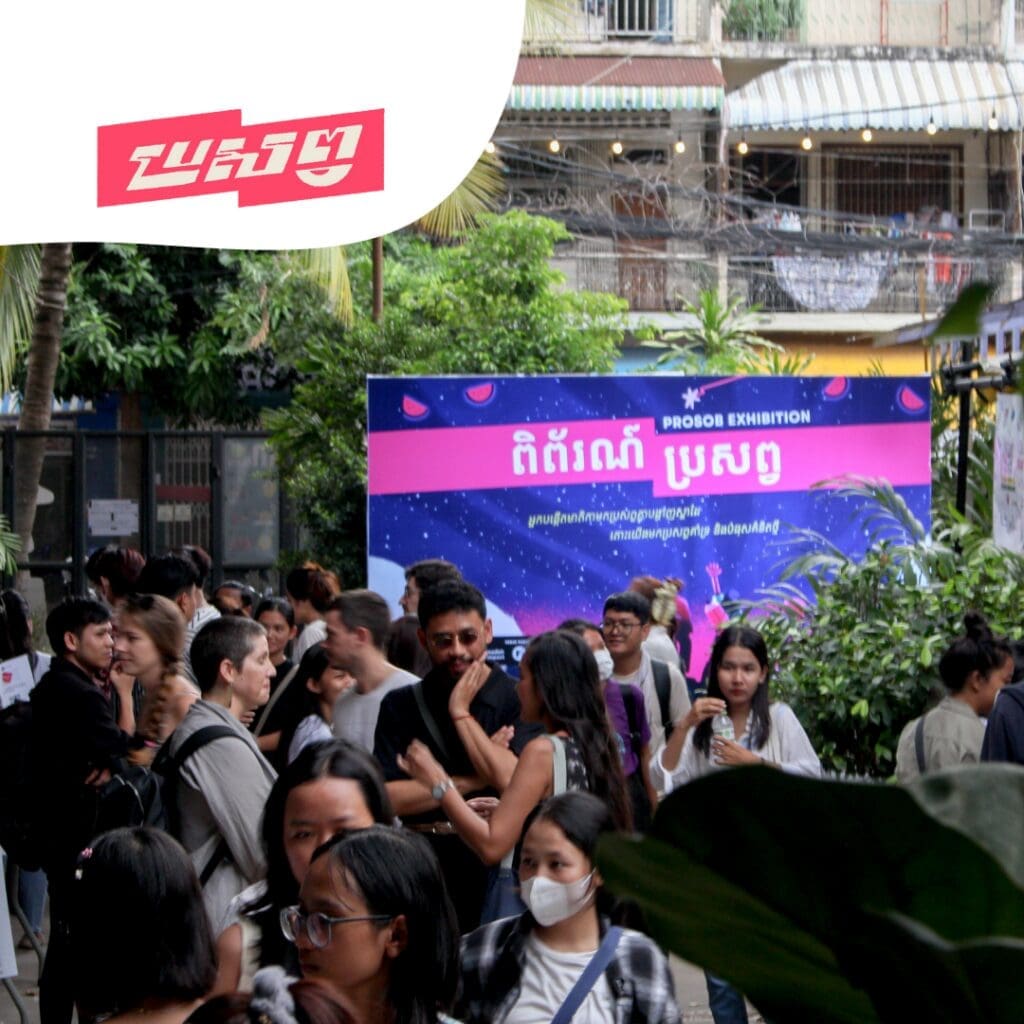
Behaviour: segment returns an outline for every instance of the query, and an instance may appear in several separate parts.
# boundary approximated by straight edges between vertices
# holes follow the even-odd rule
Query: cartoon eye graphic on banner
[[[258,0],[244,6],[183,0],[170,9],[116,0],[97,6],[58,0],[55,6],[21,5],[8,12],[4,39],[13,40],[0,67],[4,95],[20,97],[0,110],[0,243],[87,239],[229,248],[309,248],[350,243],[398,230],[432,210],[458,186],[482,153],[509,94],[521,40],[525,0],[485,3],[474,0],[327,5],[300,0],[283,7]],[[47,89],[25,89],[42,65],[49,69]]]

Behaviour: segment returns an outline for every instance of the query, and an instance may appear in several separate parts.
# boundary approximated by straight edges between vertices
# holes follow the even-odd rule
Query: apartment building
[[[574,15],[527,38],[504,116],[494,136],[509,175],[509,203],[563,219],[575,237],[558,259],[572,286],[615,291],[628,299],[635,317],[669,326],[679,323],[682,304],[707,287],[760,306],[759,331],[789,346],[819,353],[822,371],[879,358],[873,341],[937,313],[971,280],[992,280],[1004,302],[1021,297],[1021,132],[1024,127],[1024,4],[1017,0],[715,0],[580,0]],[[894,370],[921,370],[920,355],[904,349],[886,357]]]

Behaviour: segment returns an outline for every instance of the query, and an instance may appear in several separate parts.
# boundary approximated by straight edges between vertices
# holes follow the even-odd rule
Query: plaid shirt
[[[517,1001],[526,960],[526,939],[534,924],[532,916],[527,912],[519,917],[503,919],[484,926],[465,936],[462,941],[461,989],[453,1015],[467,1024],[496,1024],[503,1021]],[[625,929],[613,957],[604,973],[615,998],[615,1024],[681,1024],[682,1015],[675,1001],[674,987],[667,958],[651,939],[636,931]],[[601,918],[601,934],[607,930],[608,920]]]

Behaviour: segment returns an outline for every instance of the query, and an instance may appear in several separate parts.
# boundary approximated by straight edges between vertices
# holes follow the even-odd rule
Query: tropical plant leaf
[[[1004,869],[1008,845],[996,838],[1009,819],[1011,837],[1024,827],[1024,767],[983,764],[947,774],[943,786],[928,785],[916,794],[894,786],[820,781],[760,767],[717,772],[685,786],[662,801],[649,836],[641,840],[609,839],[598,850],[598,864],[608,886],[648,908],[655,937],[668,948],[734,982],[766,1015],[785,1021],[928,1020],[930,1024],[973,1024],[1010,1018],[986,1016],[992,1001],[977,992],[985,950],[999,957],[1004,979],[999,998],[1018,1013],[1024,994],[1024,892]],[[971,806],[987,789],[1004,794],[1001,815],[991,799],[984,814]],[[925,995],[936,973],[942,977],[948,1000],[936,1003]],[[904,988],[895,1006],[928,1006],[927,1013],[895,1014],[892,988],[897,983]],[[901,959],[915,963],[914,971],[883,962],[898,939]],[[942,821],[926,811],[926,806],[941,809]]]
[[[15,361],[19,352],[27,348],[32,331],[39,274],[39,247],[35,245],[1,245],[0,250],[0,395],[10,389]]]
[[[926,339],[926,343],[930,345],[940,338],[974,338],[981,333],[981,318],[987,303],[995,291],[995,286],[987,282],[972,282],[963,288],[958,297],[940,319],[937,326]]]
[[[796,1024],[867,1024],[876,1019],[869,997],[845,979],[830,948],[802,930],[793,928],[786,918],[723,877],[660,840],[617,836],[601,842],[598,858],[605,885],[640,906],[653,937],[664,947],[742,986],[763,1013],[783,1020]],[[801,991],[801,1005],[794,1006],[793,991]]]
[[[498,200],[505,191],[505,185],[501,171],[501,163],[497,155],[484,151],[467,175],[451,194],[436,207],[415,223],[416,228],[437,239],[454,240],[465,237],[477,224],[479,216],[494,209]]]
[[[343,324],[351,325],[353,316],[353,303],[346,251],[344,246],[328,247],[294,251],[291,255],[302,272],[323,290],[326,295],[332,311]]]

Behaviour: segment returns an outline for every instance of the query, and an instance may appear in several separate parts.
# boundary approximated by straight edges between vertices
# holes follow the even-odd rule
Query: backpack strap
[[[232,737],[244,741],[244,737],[236,730],[226,725],[212,725],[197,730],[185,740],[174,754],[167,757],[167,766],[164,770],[165,778],[175,777],[175,781],[186,761],[201,748],[217,739]],[[205,887],[217,868],[223,861],[232,859],[231,850],[223,836],[199,873],[200,887]]]
[[[442,736],[437,722],[427,705],[421,681],[412,685],[413,693],[421,716],[429,734],[445,760],[451,763],[451,758],[446,744]]]
[[[642,734],[638,719],[638,710],[632,686],[628,684],[619,683],[624,708],[626,712],[632,752],[638,756],[642,748]]]
[[[553,773],[553,787],[552,796],[559,796],[567,791],[567,760],[564,740],[557,735],[549,734],[548,738],[552,741]]]
[[[301,663],[296,663],[275,690],[269,701],[262,709],[260,715],[253,728],[253,735],[260,736],[270,714],[274,707],[291,683],[298,671]]]
[[[551,1024],[569,1024],[573,1017],[600,976],[611,962],[622,935],[622,928],[615,926],[608,929],[599,947],[553,1017]]]
[[[925,774],[926,770],[926,763],[924,745],[924,723],[927,716],[925,713],[919,719],[914,731],[914,743],[916,760],[920,774]]]
[[[668,663],[651,658],[651,664],[653,679],[666,742],[674,730],[674,724],[671,719],[670,704],[670,697],[671,683]]]

